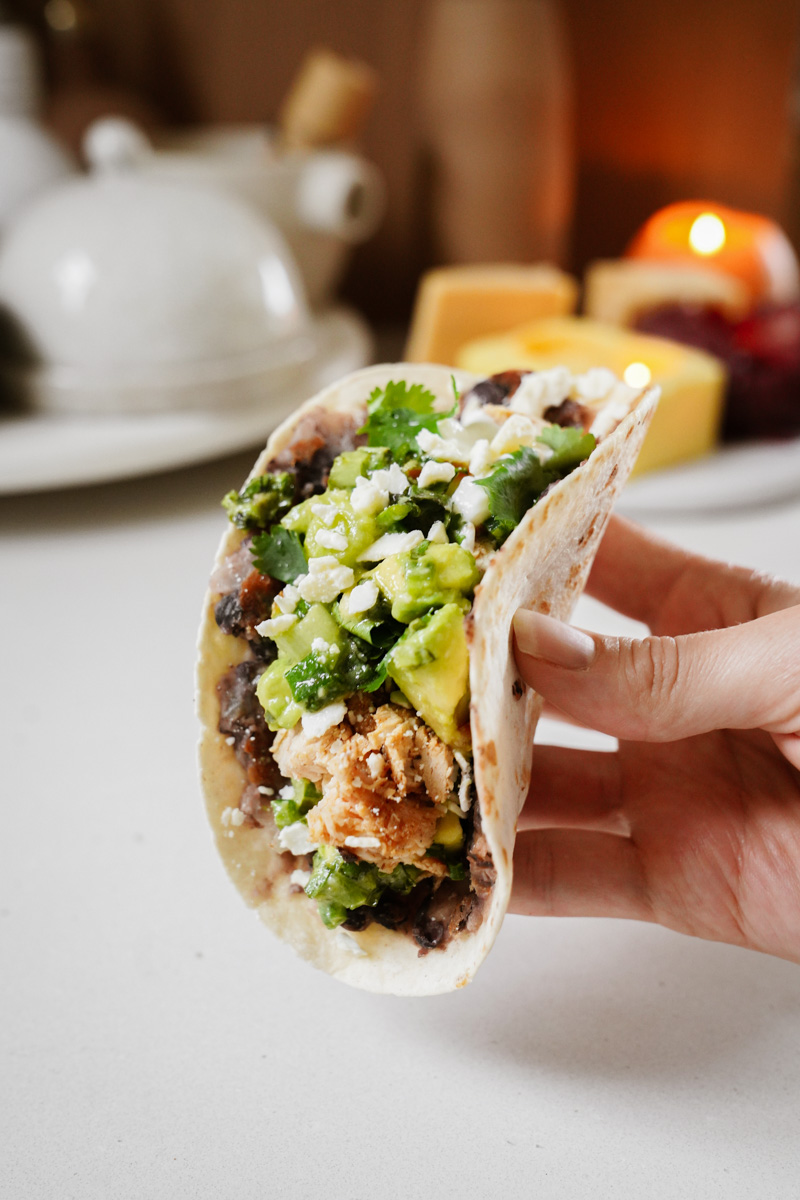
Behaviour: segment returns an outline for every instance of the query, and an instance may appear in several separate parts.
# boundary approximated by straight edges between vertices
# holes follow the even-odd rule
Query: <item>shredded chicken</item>
[[[351,700],[345,721],[316,738],[305,732],[300,724],[277,735],[272,750],[283,776],[307,779],[319,785],[323,798],[307,815],[311,840],[343,847],[348,837],[375,840],[376,846],[358,845],[359,857],[389,870],[398,862],[419,863],[432,873],[444,873],[444,865],[424,856],[455,783],[456,769],[453,753],[412,711],[387,703],[374,710],[364,696]]]

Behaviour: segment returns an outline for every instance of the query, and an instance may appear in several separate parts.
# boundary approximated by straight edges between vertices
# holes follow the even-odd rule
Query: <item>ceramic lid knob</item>
[[[93,170],[108,172],[136,168],[139,164],[151,151],[151,146],[144,132],[134,122],[118,117],[108,117],[93,122],[87,130],[83,140],[83,151],[87,161]]]

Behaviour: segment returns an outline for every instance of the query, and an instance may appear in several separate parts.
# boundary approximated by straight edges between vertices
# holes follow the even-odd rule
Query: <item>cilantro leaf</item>
[[[543,429],[537,439],[555,452],[545,465],[548,471],[557,471],[560,478],[588,458],[596,446],[596,438],[591,434],[574,427],[563,427],[556,425],[550,425]]]
[[[367,404],[368,412],[372,414],[379,410],[387,411],[399,409],[406,409],[421,414],[428,414],[435,411],[436,396],[419,383],[409,386],[405,380],[389,381],[383,389],[376,387],[370,395]]]
[[[506,539],[554,476],[549,473],[540,461],[535,451],[528,447],[523,447],[511,454],[502,457],[488,476],[474,481],[488,492],[490,516],[485,524],[498,545]]]
[[[396,462],[401,465],[417,451],[416,436],[423,428],[435,433],[440,419],[455,412],[455,404],[448,414],[435,411],[436,397],[421,384],[408,385],[404,380],[388,382],[384,389],[375,388],[368,400],[368,418],[360,433],[366,433],[369,447],[389,447]]]
[[[294,494],[294,479],[287,471],[254,477],[239,493],[232,489],[222,500],[222,505],[234,525],[239,528],[248,529],[264,529],[273,523],[292,506]]]
[[[282,582],[291,583],[299,576],[307,573],[307,563],[299,537],[297,533],[278,526],[267,532],[259,534],[252,539],[251,552],[254,564],[258,571]]]
[[[554,454],[542,464],[533,449],[524,447],[501,458],[488,476],[474,481],[488,492],[490,516],[486,523],[487,529],[499,546],[505,540],[548,486],[568,474],[592,453],[596,445],[594,436],[577,429],[552,425],[542,430],[537,439],[552,449]]]

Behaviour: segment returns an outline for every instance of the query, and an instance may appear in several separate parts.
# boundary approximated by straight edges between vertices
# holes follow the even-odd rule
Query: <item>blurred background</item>
[[[592,258],[620,255],[635,229],[655,210],[673,200],[704,196],[773,217],[796,236],[800,233],[799,112],[797,96],[799,9],[794,0],[652,0],[564,0],[558,5],[533,0],[516,6],[517,37],[489,75],[455,47],[431,65],[425,39],[437,11],[451,22],[458,19],[433,0],[225,0],[68,0],[48,6],[39,0],[7,0],[3,10],[33,29],[44,55],[47,122],[61,133],[79,134],[79,109],[95,117],[105,88],[111,111],[119,109],[121,99],[162,126],[274,122],[305,53],[318,43],[373,66],[378,82],[373,109],[363,127],[360,144],[389,184],[386,217],[373,239],[356,250],[341,292],[374,321],[407,322],[420,271],[449,257],[435,237],[431,146],[450,132],[446,114],[438,113],[442,129],[432,129],[423,98],[433,76],[443,88],[473,89],[476,102],[491,95],[494,117],[513,126],[517,160],[536,153],[537,132],[526,128],[524,108],[546,76],[553,106],[566,105],[563,135],[569,156],[562,264],[578,272]],[[534,12],[545,9],[558,29],[529,48],[524,43]],[[487,0],[462,0],[462,8],[483,7],[486,21],[509,20],[508,6]],[[485,30],[474,49],[473,60],[486,45]],[[520,171],[520,161],[505,164],[508,172]],[[493,258],[475,246],[477,259]],[[84,93],[96,92],[96,107]]]
[[[745,0],[588,0],[297,0],[4,0],[0,6],[0,403],[17,416],[0,421],[0,489],[71,482],[63,465],[53,476],[42,447],[59,418],[106,415],[92,465],[75,421],[62,430],[75,446],[77,484],[174,465],[256,443],[306,395],[374,358],[440,361],[488,374],[504,369],[604,365],[637,384],[660,383],[663,400],[639,472],[709,457],[721,441],[796,437],[800,422],[800,11],[791,0],[755,5]],[[179,413],[186,419],[168,454],[166,424],[135,452],[146,426],[119,424],[126,415]],[[756,461],[762,478],[796,479],[797,448]],[[205,428],[188,431],[189,412],[204,414]]]

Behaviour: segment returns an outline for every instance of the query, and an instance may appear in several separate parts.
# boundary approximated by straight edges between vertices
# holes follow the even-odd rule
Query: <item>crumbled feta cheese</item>
[[[300,596],[307,602],[329,603],[336,599],[341,592],[353,586],[355,579],[353,569],[339,564],[334,556],[321,556],[309,559],[309,573],[296,581]]]
[[[346,550],[348,543],[346,536],[342,533],[334,530],[319,530],[315,537],[317,544],[325,548],[340,551]]]
[[[382,755],[378,752],[373,752],[366,757],[366,764],[373,780],[377,780],[383,773],[385,765],[385,761]]]
[[[320,637],[317,637],[312,640],[311,647],[312,651],[323,655],[327,655],[332,651],[338,649],[335,644],[329,643]]]
[[[461,543],[462,547],[472,553],[475,547],[476,533],[475,525],[467,520],[462,529]]]
[[[389,468],[375,470],[370,477],[370,481],[383,491],[393,494],[403,494],[409,488],[409,480],[397,463],[392,463]]]
[[[466,476],[459,484],[451,499],[452,507],[466,520],[476,525],[485,521],[490,514],[488,493],[485,488],[478,485],[471,476]]]
[[[571,393],[574,398],[592,404],[601,400],[609,394],[618,382],[617,376],[610,369],[602,367],[589,368],[583,375],[578,375],[573,378]]]
[[[290,883],[298,886],[304,889],[311,877],[311,872],[301,869],[295,869],[290,876]]]
[[[455,468],[451,462],[442,462],[428,461],[423,465],[418,478],[418,486],[421,488],[426,488],[432,484],[443,482],[450,482],[453,478],[455,474]]]
[[[375,849],[380,847],[380,842],[379,838],[367,836],[361,837],[349,835],[345,839],[344,845],[351,848]]]
[[[352,935],[345,930],[337,930],[336,937],[339,945],[353,955],[359,957],[367,957],[368,953],[358,942]]]
[[[361,476],[357,480],[350,497],[351,506],[355,512],[368,515],[373,515],[382,510],[387,506],[389,498],[388,488],[381,488],[371,479]]]
[[[461,777],[459,785],[458,794],[459,806],[463,812],[468,812],[471,804],[470,790],[472,782],[472,770],[469,762],[459,751],[454,751],[454,756],[458,765],[461,769]]]
[[[491,465],[493,460],[493,454],[491,449],[489,440],[482,438],[476,442],[469,460],[469,472],[474,477],[479,477],[485,474]]]
[[[445,526],[440,520],[433,523],[427,535],[426,540],[432,543],[447,543],[449,540]]]
[[[302,717],[302,730],[310,737],[320,737],[329,729],[341,723],[344,719],[346,712],[346,704],[342,701],[337,701],[322,708],[316,712],[305,712]]]
[[[312,514],[320,519],[326,527],[331,527],[339,514],[343,511],[339,506],[332,504],[318,503],[311,506]]]
[[[443,438],[439,435],[422,428],[417,435],[417,444],[422,451],[433,459],[449,461],[460,464],[464,464],[468,461],[470,448],[457,445],[455,441]]]
[[[511,453],[523,446],[531,447],[535,445],[538,429],[529,418],[516,412],[505,422],[493,439],[490,446],[491,453],[495,458],[507,453]]]
[[[424,534],[419,530],[413,530],[406,533],[401,532],[384,534],[362,552],[359,556],[359,561],[374,562],[380,561],[395,554],[402,553],[412,550],[424,540]]]
[[[523,375],[519,386],[507,405],[515,412],[519,412],[530,416],[541,417],[546,409],[561,402],[569,396],[572,384],[572,375],[566,367],[555,367],[548,370],[534,372]]]
[[[280,799],[291,799],[294,795],[293,784],[288,784],[279,790],[278,795]]]
[[[231,735],[226,737],[225,741],[228,746],[233,746],[235,743],[235,737]]]
[[[472,400],[467,406],[461,415],[460,420],[461,424],[465,430],[469,430],[471,436],[484,440],[490,440],[497,431],[498,425],[486,412],[477,400]]]
[[[354,587],[348,596],[347,611],[353,615],[367,611],[377,602],[379,591],[377,583],[371,579],[367,579]]]
[[[231,817],[231,825],[238,827],[244,823],[246,817],[245,813],[238,808],[232,810]]]
[[[301,855],[309,853],[316,849],[316,845],[310,839],[307,825],[302,821],[298,821],[279,830],[278,842],[281,849],[288,851],[295,855]]]
[[[289,615],[294,613],[298,602],[301,599],[297,588],[288,583],[276,598],[274,606],[283,614]]]
[[[257,790],[261,795],[268,796],[274,796],[274,789],[262,785],[257,786]]]
[[[221,824],[225,827],[229,826],[231,822],[232,811],[233,811],[231,807],[226,807],[222,812],[220,818]]]
[[[266,620],[262,622],[255,627],[256,631],[260,636],[272,638],[285,632],[295,624],[297,620],[296,614],[282,614]]]

